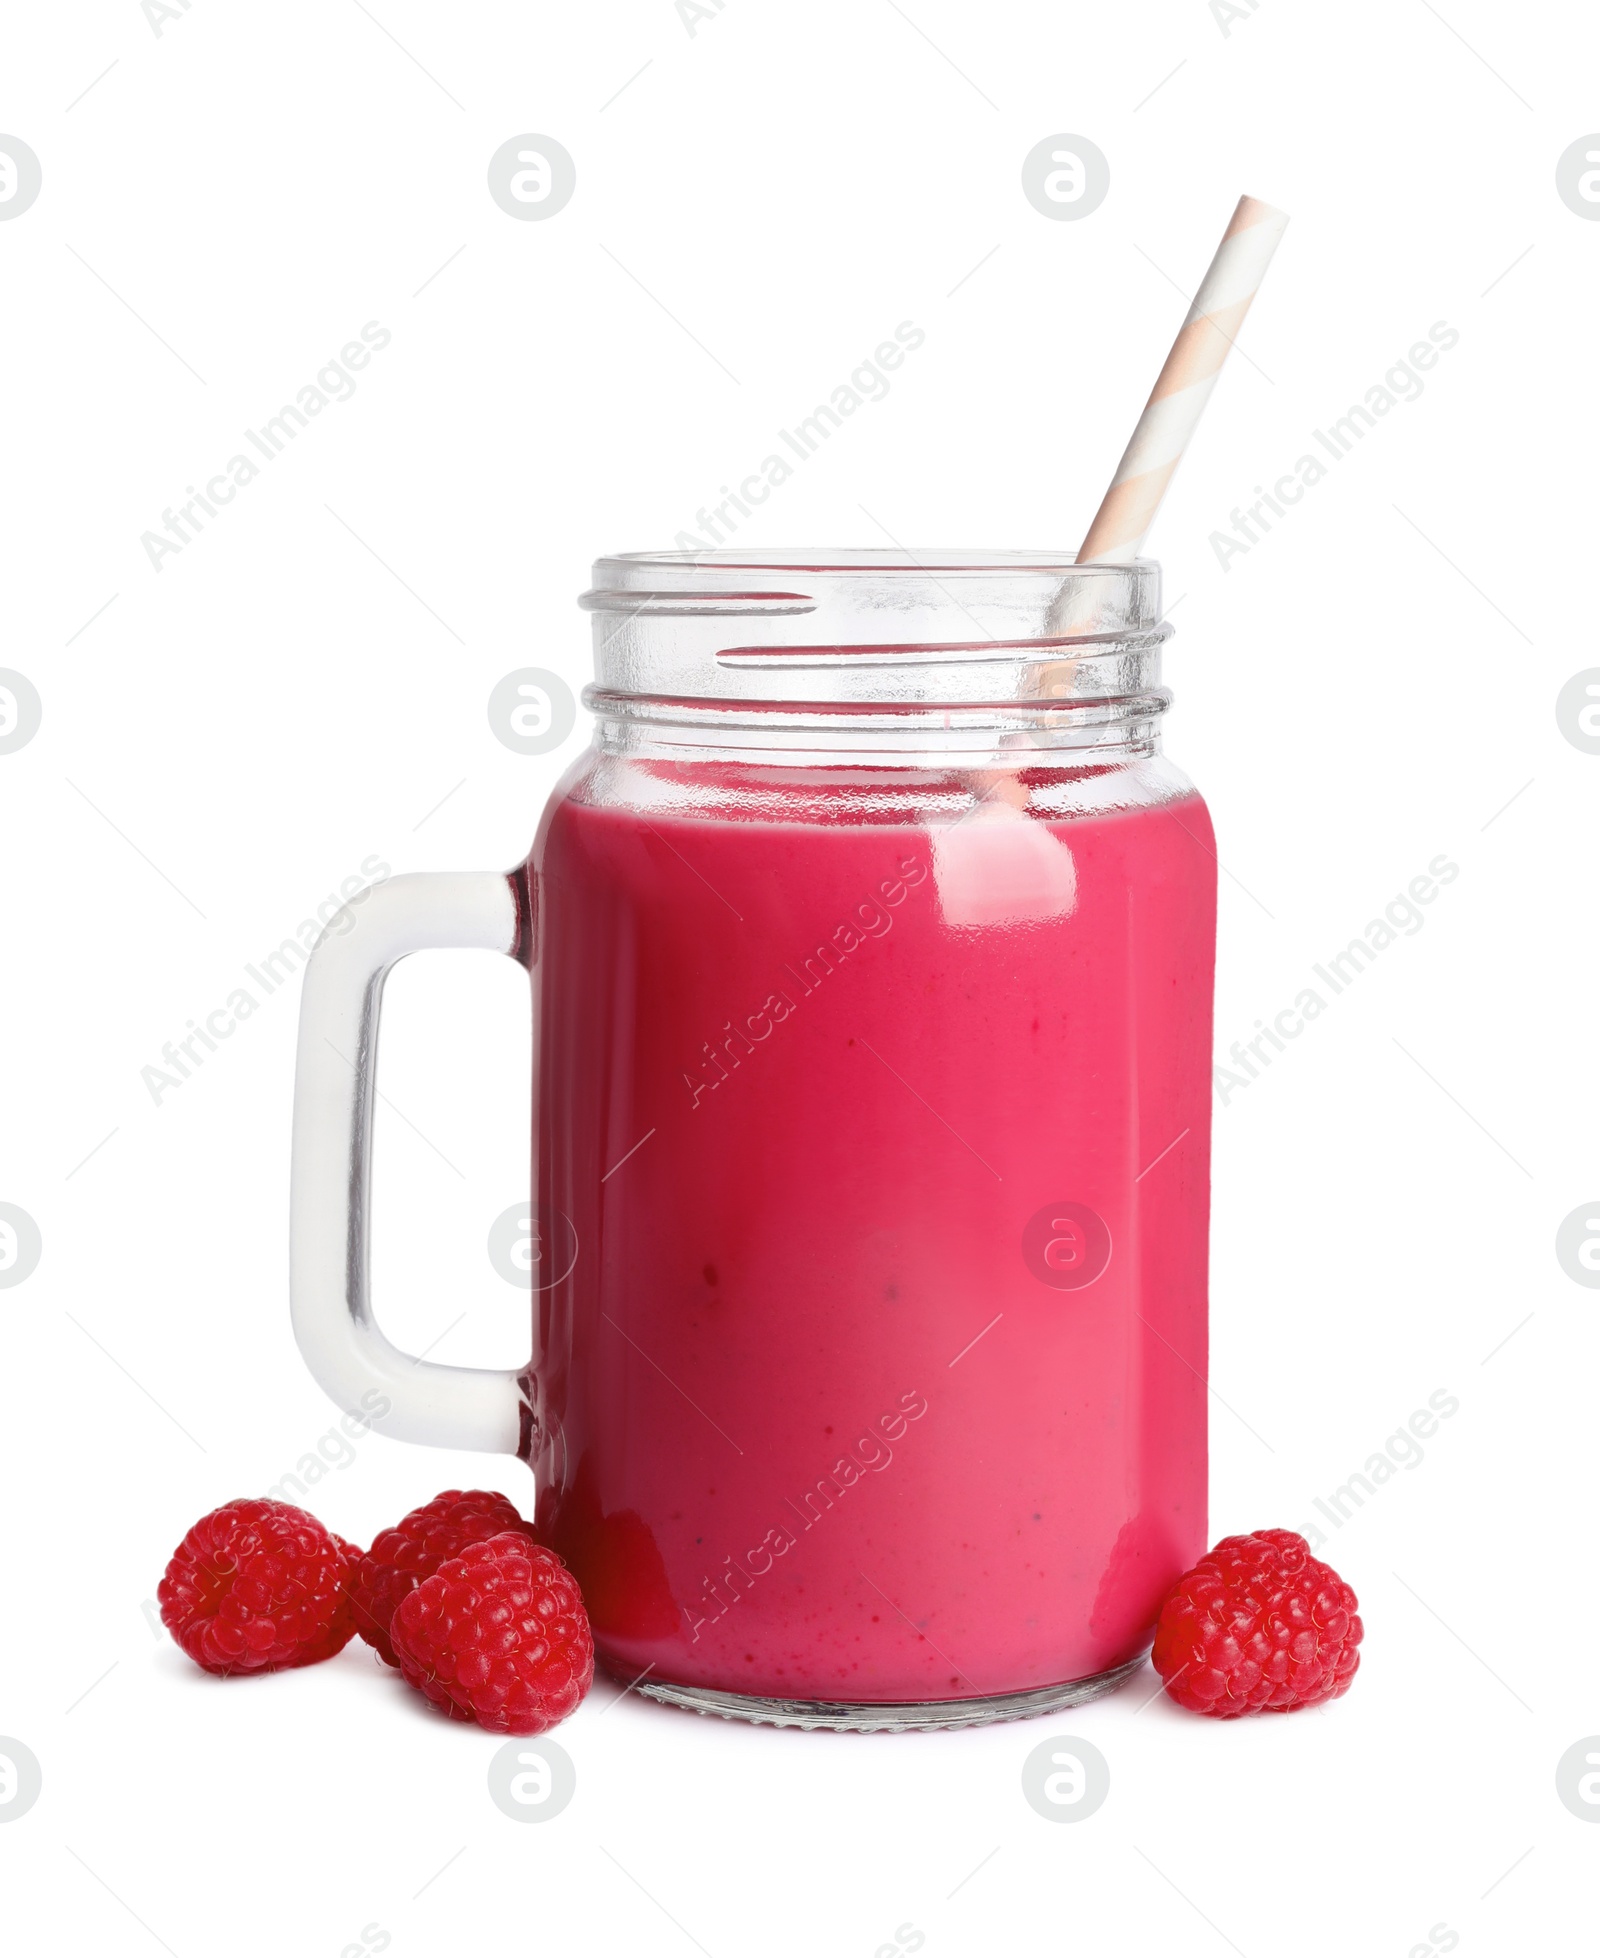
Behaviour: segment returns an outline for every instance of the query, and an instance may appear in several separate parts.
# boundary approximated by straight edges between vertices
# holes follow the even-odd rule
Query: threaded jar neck
[[[593,614],[595,678],[584,699],[600,721],[602,743],[620,751],[651,748],[844,753],[857,757],[925,750],[969,756],[1018,747],[1151,750],[1170,695],[1160,686],[1160,651],[1171,629],[1161,622],[1159,564],[1077,566],[1069,554],[1042,552],[729,552],[629,553],[601,559],[581,604]]]

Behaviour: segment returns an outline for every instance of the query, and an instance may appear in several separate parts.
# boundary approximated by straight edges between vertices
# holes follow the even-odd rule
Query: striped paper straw
[[[1219,372],[1288,223],[1287,215],[1247,195],[1239,203],[1159,376],[1111,483],[1078,553],[1078,562],[1133,563],[1210,395]]]

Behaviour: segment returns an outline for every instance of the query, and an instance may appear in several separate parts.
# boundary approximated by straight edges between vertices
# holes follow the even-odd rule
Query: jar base
[[[656,1701],[698,1713],[765,1725],[840,1732],[940,1731],[1026,1719],[1090,1701],[1111,1692],[1143,1666],[1149,1649],[1128,1662],[1099,1674],[1051,1686],[1012,1693],[941,1701],[875,1702],[838,1702],[764,1697],[662,1681],[641,1681],[634,1690]]]

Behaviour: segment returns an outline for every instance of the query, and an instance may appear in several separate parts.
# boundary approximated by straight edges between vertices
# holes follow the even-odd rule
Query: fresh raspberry
[[[357,1567],[350,1589],[358,1631],[389,1665],[397,1664],[389,1636],[394,1611],[418,1584],[471,1545],[505,1532],[519,1532],[536,1541],[535,1532],[506,1497],[498,1492],[447,1490],[409,1513],[396,1525],[381,1532]]]
[[[189,1657],[207,1671],[224,1675],[305,1666],[335,1656],[355,1633],[355,1621],[346,1587],[361,1551],[333,1535],[314,1517],[295,1506],[266,1499],[245,1498],[229,1502],[201,1519],[190,1530],[170,1560],[158,1591],[162,1622]]]
[[[1306,1539],[1292,1531],[1271,1529],[1223,1539],[1178,1581],[1161,1608],[1151,1658],[1171,1697],[1189,1710],[1224,1719],[1258,1711],[1286,1711],[1339,1697],[1348,1690],[1358,1666],[1363,1628],[1354,1591],[1326,1564],[1311,1556]]]
[[[578,1585],[556,1554],[514,1531],[472,1545],[421,1583],[397,1606],[392,1623],[392,1643],[402,1675],[452,1718],[476,1723],[491,1731],[518,1735],[543,1732],[572,1713],[592,1682],[594,1658],[590,1626]]]

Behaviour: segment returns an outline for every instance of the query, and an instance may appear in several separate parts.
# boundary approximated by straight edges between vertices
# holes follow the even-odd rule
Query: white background
[[[43,697],[42,731],[0,762],[7,929],[2,1197],[38,1220],[43,1261],[0,1301],[0,1726],[41,1758],[43,1798],[0,1835],[8,1946],[176,1953],[339,1953],[376,1925],[398,1953],[537,1949],[870,1954],[913,1925],[929,1952],[1406,1953],[1456,1934],[1462,1954],[1582,1948],[1599,1838],[1557,1800],[1556,1760],[1600,1724],[1593,1533],[1596,1300],[1556,1263],[1557,1225],[1596,1194],[1593,831],[1600,762],[1562,738],[1555,695],[1600,656],[1584,568],[1593,539],[1594,313],[1600,232],[1557,198],[1556,158],[1600,123],[1592,10],[1454,0],[1309,8],[1268,0],[1224,30],[1203,0],[1112,6],[733,0],[691,35],[669,0],[586,7],[198,1],[156,35],[135,0],[12,9],[0,40],[0,123],[43,159],[39,202],[5,224],[5,652]],[[336,1420],[293,1349],[285,1300],[288,1133],[297,986],[285,987],[159,1106],[140,1074],[373,852],[395,870],[514,864],[584,734],[532,761],[494,740],[484,704],[502,674],[532,664],[584,681],[589,634],[572,602],[601,550],[666,546],[905,319],[927,344],[741,532],[754,544],[1074,545],[1238,192],[1281,204],[1294,222],[1152,540],[1177,607],[1168,749],[1209,796],[1223,857],[1217,1046],[1247,1037],[1441,852],[1461,875],[1293,1047],[1216,1112],[1213,1531],[1299,1526],[1439,1389],[1460,1408],[1324,1549],[1360,1594],[1369,1633],[1354,1691],[1329,1711],[1222,1726],[1152,1700],[1153,1674],[1077,1714],[958,1735],[858,1738],[747,1730],[596,1692],[563,1730],[579,1792],[561,1818],[521,1827],[487,1798],[492,1738],[431,1718],[359,1643],[326,1667],[241,1684],[203,1679],[151,1625],[146,1602],[192,1518],[288,1472]],[[377,1168],[380,1310],[401,1344],[469,1364],[522,1358],[527,1302],[490,1269],[483,1240],[525,1178],[526,982],[509,962],[454,954],[412,963],[390,990]],[[138,540],[371,319],[393,343],[204,534],[155,572]],[[1440,320],[1460,343],[1280,525],[1224,570],[1209,539]],[[441,1486],[492,1483],[531,1505],[521,1467],[368,1439],[315,1492],[324,1518],[360,1541]],[[1078,1826],[1045,1822],[1021,1798],[1021,1761],[1051,1733],[1089,1738],[1111,1763],[1110,1800]],[[577,196],[549,222],[513,222],[486,194],[488,156],[521,132],[555,136],[577,159]],[[1089,136],[1111,160],[1110,197],[1080,222],[1047,222],[1021,195],[1021,158],[1056,132]]]

